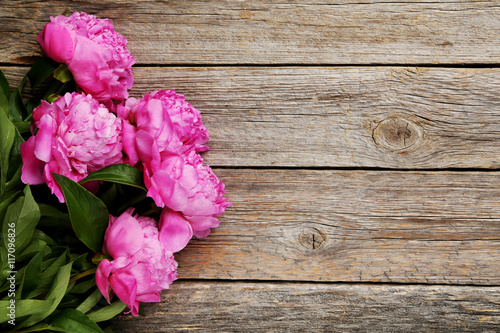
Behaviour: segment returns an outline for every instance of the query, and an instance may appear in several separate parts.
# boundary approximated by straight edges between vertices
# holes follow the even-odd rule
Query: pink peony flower
[[[79,87],[86,93],[92,95],[101,102],[111,99],[121,100],[128,98],[128,89],[132,88],[133,78],[131,67],[135,63],[135,59],[126,48],[127,40],[121,35],[115,32],[113,25],[108,19],[99,19],[92,15],[75,12],[69,17],[61,15],[51,18],[51,22],[47,24],[37,38],[45,55],[57,62],[63,63],[67,65]]]
[[[52,173],[61,174],[75,181],[85,178],[89,173],[122,161],[122,150],[121,121],[117,117],[91,96],[77,93],[67,93],[62,97],[50,104],[42,100],[42,105],[33,110],[33,119],[38,132],[21,145],[21,154],[23,162],[21,181],[32,185],[46,183],[60,201],[64,203],[64,197],[60,188],[53,178]]]
[[[124,119],[124,128],[123,133],[124,141],[124,151],[127,156],[129,164],[134,165],[140,161],[154,167],[160,165],[162,158],[174,154],[186,154],[192,151],[200,152],[210,149],[204,145],[209,139],[207,131],[202,122],[200,112],[185,101],[184,97],[173,90],[158,90],[144,96],[139,100],[132,98],[128,99],[124,107],[118,106],[118,116]]]
[[[132,315],[138,316],[139,302],[160,302],[161,290],[168,289],[170,284],[177,278],[177,264],[171,252],[164,249],[159,240],[159,233],[156,223],[152,218],[133,216],[133,209],[129,209],[117,218],[110,216],[109,226],[105,234],[103,252],[111,256],[114,260],[103,259],[96,270],[96,284],[101,292],[109,302],[113,291],[129,308]]]
[[[218,226],[219,222],[215,217],[224,212],[231,203],[224,197],[225,191],[224,185],[215,175],[209,166],[204,166],[201,156],[193,151],[189,155],[169,156],[163,159],[160,166],[149,173],[149,168],[145,168],[145,184],[148,189],[148,194],[155,202],[157,206],[162,207],[166,206],[172,210],[182,213],[186,223],[190,224],[193,234],[199,238],[205,237],[210,233],[210,229]],[[180,227],[181,222],[180,216],[174,216],[169,213],[164,213],[168,215],[160,221],[161,229],[168,225],[171,229],[171,222]],[[174,222],[169,221],[173,218]]]

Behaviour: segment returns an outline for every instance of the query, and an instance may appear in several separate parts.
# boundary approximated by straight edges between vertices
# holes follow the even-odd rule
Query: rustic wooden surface
[[[162,303],[146,305],[143,318],[122,317],[113,323],[117,332],[211,331],[216,332],[351,332],[500,332],[500,65],[500,1],[288,1],[284,2],[262,1],[23,1],[5,0],[0,3],[0,67],[15,82],[40,53],[35,37],[50,17],[66,11],[83,11],[113,19],[117,30],[129,39],[129,47],[137,59],[132,97],[157,89],[176,89],[201,111],[212,139],[205,160],[224,182],[234,203],[221,218],[221,226],[204,240],[194,240],[178,255],[180,280],[164,293]]]

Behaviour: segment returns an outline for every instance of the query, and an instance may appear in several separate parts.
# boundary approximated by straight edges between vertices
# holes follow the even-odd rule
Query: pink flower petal
[[[34,152],[35,156],[40,160],[46,162],[50,161],[52,146],[52,139],[54,131],[56,126],[55,122],[53,118],[46,114],[41,117],[37,125],[39,129],[36,135],[35,145]]]
[[[141,249],[143,241],[143,231],[136,219],[129,214],[122,214],[107,230],[105,234],[105,246],[107,251],[113,258],[124,257],[128,257],[132,256]]]
[[[137,282],[134,276],[126,273],[115,273],[109,278],[111,287],[120,300],[121,300],[129,307],[131,312],[133,316],[138,316],[139,302],[136,298],[137,292]]]
[[[37,40],[40,44],[45,54],[50,58],[57,62],[61,63],[68,64],[73,56],[74,50],[74,46],[71,34],[63,27],[53,23],[48,23],[39,35],[38,34]]]
[[[184,248],[192,237],[193,231],[189,222],[178,212],[173,211],[165,207],[161,214],[159,224],[160,235],[159,239],[165,249],[174,253],[178,252]]]
[[[151,178],[151,188],[155,188],[160,195],[163,201],[164,205],[176,211],[182,211],[186,208],[188,201],[188,193],[186,189],[177,181],[171,178],[169,173],[162,170],[158,170],[160,171],[155,172]]]
[[[108,277],[109,277],[113,266],[109,260],[105,259],[100,262],[98,267],[96,271],[96,277],[95,275],[96,283],[99,289],[108,302],[109,304],[110,300],[110,293]]]
[[[25,142],[21,144],[21,155],[23,163],[22,170],[21,180],[26,184],[35,185],[43,183],[43,169],[46,164],[42,161],[38,160],[35,156],[34,152],[35,146],[35,138],[36,137],[32,136]]]

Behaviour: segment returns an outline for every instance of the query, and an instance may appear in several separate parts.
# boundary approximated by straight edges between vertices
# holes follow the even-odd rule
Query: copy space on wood
[[[139,326],[142,332],[174,332],[195,330],[225,332],[311,332],[407,332],[411,331],[434,332],[495,332],[500,324],[500,313],[497,306],[500,301],[500,292],[498,288],[489,287],[429,286],[415,285],[409,286],[354,284],[270,283],[236,282],[190,282],[178,281],[172,285],[171,290],[164,291],[161,303],[143,305],[144,316],[137,318],[124,316],[114,322],[113,328],[120,332],[136,332]]]
[[[396,2],[364,1],[280,1],[236,1],[229,0],[160,2],[156,1],[88,0],[83,2],[53,1],[36,1],[22,4],[14,0],[3,0],[0,9],[0,32],[2,39],[1,62],[28,63],[31,56],[39,54],[35,38],[49,18],[63,13],[84,10],[91,14],[112,19],[116,29],[130,41],[129,47],[140,64],[344,64],[459,64],[497,63],[500,50],[500,26],[498,22],[498,3],[467,0],[447,2],[400,1]]]
[[[182,278],[324,281],[500,285],[498,270],[500,266],[500,220],[498,214],[500,191],[500,172],[437,172],[278,170],[216,169],[216,173],[227,185],[227,194],[234,203],[221,217],[222,224],[209,237],[199,240],[192,240],[188,247],[176,255],[180,265],[179,273]]]
[[[427,169],[450,168],[500,168],[500,100],[497,96],[500,83],[500,69],[483,68],[465,69],[456,68],[374,67],[298,67],[260,68],[238,67],[192,68],[134,68],[135,82],[130,96],[139,97],[156,89],[175,89],[202,112],[203,120],[209,131],[211,150],[204,155],[207,163],[213,166],[306,167],[367,167]],[[3,67],[12,83],[18,82],[28,69],[21,67]]]

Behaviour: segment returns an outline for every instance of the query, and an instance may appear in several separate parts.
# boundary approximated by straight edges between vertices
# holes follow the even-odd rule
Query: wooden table
[[[11,78],[21,75],[40,53],[35,37],[52,15],[79,10],[113,19],[116,29],[129,40],[129,48],[137,58],[132,96],[138,97],[155,89],[176,89],[201,111],[210,135],[210,151],[203,156],[227,186],[227,193],[234,203],[221,218],[221,226],[205,239],[192,241],[178,256],[179,278],[163,296],[163,303],[144,305],[141,318],[122,316],[114,321],[115,332],[172,332],[195,331],[232,332],[360,332],[500,332],[500,0],[392,1],[353,0],[325,1],[127,1],[120,0],[44,1],[2,0],[0,7],[0,63]]]

